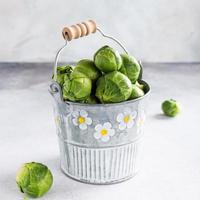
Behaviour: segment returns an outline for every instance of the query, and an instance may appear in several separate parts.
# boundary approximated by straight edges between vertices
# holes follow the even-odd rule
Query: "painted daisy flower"
[[[146,117],[145,111],[143,110],[142,109],[141,116],[139,118],[137,125],[140,126],[144,124]]]
[[[101,124],[97,124],[95,127],[96,132],[94,134],[95,139],[101,139],[101,141],[106,142],[110,140],[110,137],[114,136],[115,132],[114,128],[113,130],[112,127],[111,123],[107,122],[102,125]]]
[[[79,127],[82,130],[86,130],[88,125],[91,125],[92,123],[92,119],[88,117],[88,113],[84,110],[79,110],[81,111],[76,111],[72,112],[72,116],[74,117],[72,120],[72,121],[74,125]]]
[[[121,130],[125,130],[127,128],[131,128],[134,124],[135,123],[134,119],[136,118],[137,114],[137,112],[135,111],[131,112],[131,110],[125,110],[124,113],[119,113],[117,116],[117,122],[119,122],[119,129]]]

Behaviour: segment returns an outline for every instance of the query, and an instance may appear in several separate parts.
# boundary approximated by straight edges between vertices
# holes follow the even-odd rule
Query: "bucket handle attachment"
[[[52,80],[52,81],[49,88],[49,92],[57,102],[63,102],[63,100],[61,88],[60,86],[56,81]]]

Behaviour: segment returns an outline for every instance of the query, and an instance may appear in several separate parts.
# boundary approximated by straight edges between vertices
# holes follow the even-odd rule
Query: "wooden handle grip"
[[[64,27],[62,33],[65,40],[70,41],[73,39],[76,39],[80,37],[86,36],[92,33],[95,33],[97,29],[96,22],[92,20],[88,20],[88,21],[76,24],[77,25],[73,25],[68,27]]]

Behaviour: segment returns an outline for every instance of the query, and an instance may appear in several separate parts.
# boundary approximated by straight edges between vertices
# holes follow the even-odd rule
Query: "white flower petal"
[[[110,129],[109,131],[108,129],[108,135],[111,136],[115,135],[115,130],[114,129]]]
[[[132,118],[136,118],[137,114],[137,111],[133,111],[131,114]]]
[[[79,115],[79,111],[75,111],[73,112],[72,113],[73,118],[74,117],[78,117]]]
[[[88,113],[84,110],[80,110],[80,115],[84,117],[87,117],[88,115]]]
[[[107,122],[103,124],[103,128],[108,129],[110,129],[112,127],[111,123]]]
[[[122,130],[126,129],[126,124],[122,121],[119,125],[119,129]]]
[[[146,115],[144,111],[143,111],[141,115],[141,120],[142,118],[143,122],[146,120]]]
[[[109,141],[110,137],[111,136],[108,135],[101,137],[101,139],[104,143],[105,142]]]
[[[127,128],[131,128],[134,124],[134,120],[130,120],[127,124]]]
[[[98,131],[99,131],[103,128],[101,124],[97,124],[95,127],[95,130]]]
[[[77,118],[73,118],[72,121],[75,126],[78,126]]]
[[[79,128],[82,130],[86,130],[87,129],[87,125],[84,123],[80,124],[79,123]]]
[[[129,108],[125,108],[124,111],[125,116],[126,115],[130,115],[131,114],[131,110]]]
[[[85,119],[85,123],[88,125],[91,125],[92,123],[92,119],[88,117]]]
[[[97,139],[101,138],[101,136],[100,132],[95,132],[94,134],[94,138]]]
[[[122,113],[119,113],[117,116],[117,121],[120,122],[123,120],[124,116]]]

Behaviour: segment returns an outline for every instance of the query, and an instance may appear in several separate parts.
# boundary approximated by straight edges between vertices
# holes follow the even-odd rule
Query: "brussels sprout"
[[[77,64],[74,70],[76,73],[76,71],[80,72],[84,74],[93,81],[97,80],[101,74],[101,73],[96,67],[93,61],[92,60],[84,59],[82,60],[80,60]]]
[[[120,69],[122,64],[122,60],[118,52],[111,48],[112,47],[106,46],[104,46],[101,48],[95,53],[94,58],[95,66],[96,64],[97,68],[103,72],[107,73],[108,72],[116,71]]]
[[[62,86],[64,82],[64,78],[65,74],[70,74],[72,71],[73,70],[71,66],[58,66],[57,69],[57,79],[55,80],[62,88]],[[54,74],[53,77],[51,78],[54,78]]]
[[[76,71],[71,73],[70,76],[66,74],[64,78],[63,91],[62,89],[63,95],[63,99],[66,100],[75,101],[79,101],[84,100],[90,96],[92,87],[92,81],[84,74]]]
[[[99,78],[97,82],[96,95],[96,96],[100,101],[102,103],[114,103],[121,102],[126,100],[130,97],[132,90],[132,85],[130,80],[123,74],[117,71],[113,71],[115,72],[111,72]]]
[[[135,83],[136,86],[140,88],[140,89],[144,91],[145,87],[145,86],[137,81]]]
[[[93,104],[97,104],[98,102],[97,98],[94,96],[89,96],[88,98],[82,101],[79,102],[82,103]]]
[[[133,84],[132,87],[132,91],[131,95],[129,99],[134,99],[138,98],[142,96],[144,96],[144,91],[141,89],[135,84]]]
[[[170,99],[171,100],[167,100],[162,103],[162,109],[165,115],[172,117],[175,117],[180,111],[180,106],[178,102],[176,100]]]
[[[40,163],[30,162],[32,163],[27,163],[22,166],[17,174],[16,179],[17,184],[22,192],[32,197],[40,197],[44,195],[50,188],[52,185],[53,181],[53,177],[49,169],[44,165]]]
[[[140,73],[141,68],[138,62],[134,57],[127,54],[123,54],[121,55],[122,61],[122,66],[120,70],[120,72],[124,74],[130,79],[133,84],[138,80]]]

